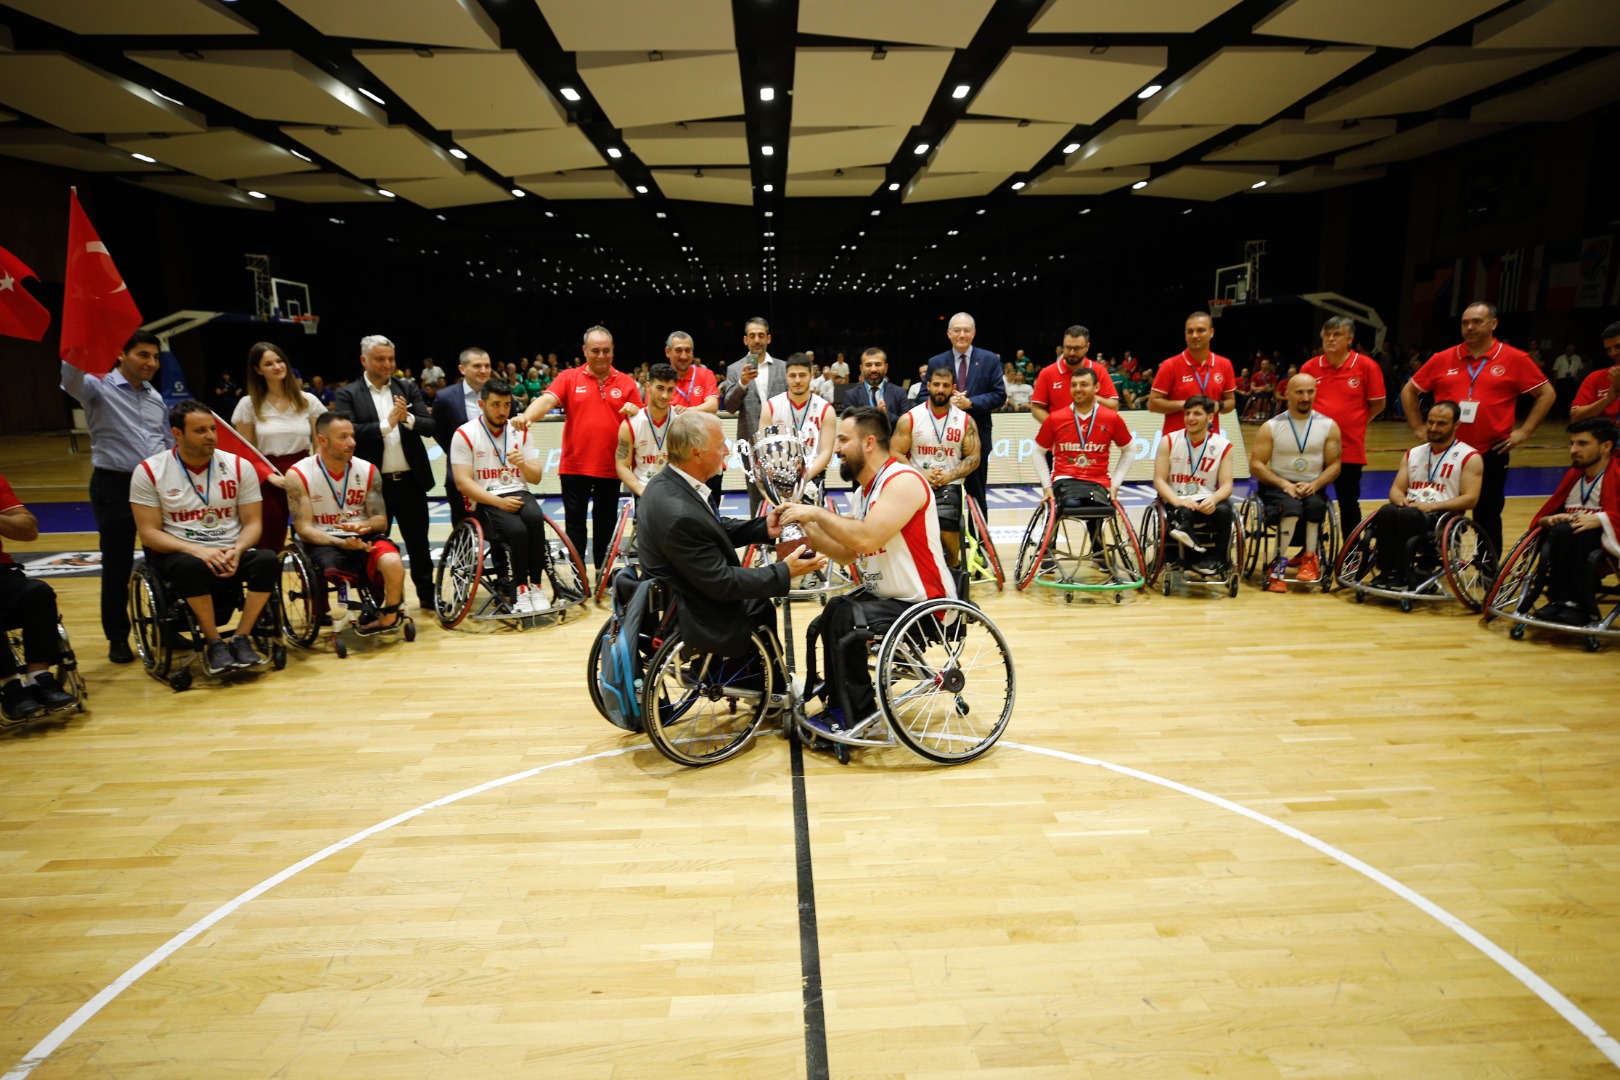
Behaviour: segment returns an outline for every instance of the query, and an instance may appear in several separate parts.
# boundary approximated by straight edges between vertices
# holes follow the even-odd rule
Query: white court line
[[[1093,766],[1151,783],[1195,798],[1262,824],[1306,845],[1375,882],[1425,912],[1487,956],[1555,1010],[1587,1038],[1612,1063],[1620,1067],[1620,1043],[1586,1013],[1520,961],[1454,915],[1396,879],[1324,841],[1276,819],[1211,793],[1141,770],[1077,754],[1002,740],[1000,744],[1027,752]]]
[[[1611,1062],[1620,1067],[1620,1044],[1602,1026],[1530,969],[1458,918],[1385,873],[1307,833],[1237,803],[1155,774],[1081,755],[1003,740],[1002,745],[1036,754],[1098,767],[1185,794],[1265,825],[1320,852],[1382,886],[1435,918],[1499,965],[1571,1023]],[[540,766],[478,785],[422,805],[356,833],[308,857],[233,898],[135,964],[56,1027],[0,1080],[23,1080],[81,1028],[138,979],[209,928],[265,892],[327,858],[377,834],[433,810],[549,770],[626,754],[647,747],[634,745]]]

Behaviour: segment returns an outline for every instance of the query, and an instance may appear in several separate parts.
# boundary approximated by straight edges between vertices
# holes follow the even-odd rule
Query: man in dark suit
[[[492,374],[492,364],[487,352],[476,346],[461,351],[459,367],[462,377],[460,381],[441,390],[432,401],[433,436],[448,460],[451,440],[459,427],[480,415],[479,393]],[[444,487],[453,526],[468,515],[462,497],[456,488],[453,470],[446,465]]]
[[[911,406],[905,389],[887,379],[888,365],[886,355],[882,349],[873,347],[865,350],[860,361],[861,382],[850,386],[839,395],[840,399],[837,403],[841,415],[851,409],[863,407],[877,408],[885,414],[892,426]]]
[[[337,389],[334,409],[353,416],[357,456],[375,465],[382,477],[382,491],[391,525],[396,519],[409,557],[409,568],[423,611],[434,610],[433,564],[428,539],[428,493],[434,482],[424,440],[435,435],[434,422],[415,385],[409,380],[395,377],[395,346],[385,336],[370,335],[361,340],[363,376]]]
[[[742,568],[736,549],[741,545],[764,542],[781,534],[776,512],[746,520],[719,518],[708,502],[707,480],[719,472],[728,453],[721,425],[715,415],[691,410],[672,417],[666,437],[667,466],[648,481],[637,508],[637,545],[641,565],[650,575],[668,583],[678,596],[682,633],[697,649],[728,655],[743,651],[754,628],[768,628],[774,637],[776,614],[768,598],[787,595],[792,578],[821,569],[827,560],[810,552],[797,552],[766,567]]]
[[[972,345],[976,332],[976,323],[971,315],[961,312],[952,316],[948,324],[948,337],[952,348],[931,358],[926,368],[949,367],[955,375],[957,390],[951,402],[957,407],[969,412],[975,422],[983,451],[979,466],[963,483],[967,490],[984,507],[990,459],[994,442],[992,435],[992,413],[1006,402],[1006,395],[1002,368],[998,355]]]

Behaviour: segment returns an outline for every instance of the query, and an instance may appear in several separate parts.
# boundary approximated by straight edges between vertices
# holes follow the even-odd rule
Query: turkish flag
[[[112,369],[130,336],[144,321],[111,257],[86,215],[72,189],[60,352],[61,359],[91,374],[103,375]]]
[[[41,340],[51,321],[51,313],[23,288],[21,282],[29,277],[38,280],[37,275],[23,262],[4,248],[0,248],[0,335],[12,336],[37,342]]]
[[[258,449],[241,437],[237,431],[216,412],[216,448],[242,458],[254,468],[261,486],[265,484],[270,475],[278,472],[271,463]]]

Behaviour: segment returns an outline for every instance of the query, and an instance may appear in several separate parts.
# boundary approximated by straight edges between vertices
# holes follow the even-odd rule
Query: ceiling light
[[[774,146],[766,144],[761,146],[761,154],[764,156],[774,156]]]
[[[1079,211],[1079,215],[1085,215],[1091,213],[1091,208],[1087,207],[1089,208],[1084,208]]]
[[[153,88],[152,92],[161,98],[177,105],[185,105],[181,101]]]
[[[959,230],[953,229],[948,231],[947,236],[954,236],[959,235]]]
[[[1263,188],[1267,185],[1267,181],[1263,179],[1251,184],[1251,190]]]
[[[764,212],[764,217],[769,218],[774,217],[774,212],[769,210]]]
[[[1071,154],[1077,151],[1081,145],[1079,142],[1073,142],[1064,146],[1062,152],[1065,154]]]
[[[453,157],[459,160],[467,160],[468,156],[466,152],[458,147],[451,147],[448,152]]]
[[[659,219],[665,219],[667,215],[665,212],[660,211],[655,213],[655,217]]]
[[[775,92],[773,87],[767,86],[763,86],[759,88],[759,96],[761,101],[768,102],[774,100]]]
[[[382,188],[377,189],[379,195],[389,198],[397,198],[396,194],[389,190]]]
[[[1145,179],[1132,184],[1132,190],[1139,190],[1146,187],[1148,183]]]
[[[1137,94],[1138,100],[1145,100],[1151,98],[1164,88],[1159,84],[1150,84]]]
[[[976,215],[983,215],[987,212],[985,208],[981,208],[976,211]]]
[[[561,97],[570,102],[577,102],[581,100],[581,96],[578,91],[571,87],[564,87],[560,88]]]
[[[1019,181],[1011,184],[1011,189],[1015,191],[1023,189],[1027,184],[1023,181]]]
[[[882,210],[874,209],[869,213],[873,216],[880,216]]]
[[[514,197],[521,198],[526,196],[527,192],[520,188],[511,188],[511,193]]]
[[[761,186],[764,193],[772,193],[774,190],[774,185],[770,184],[765,184]]]
[[[548,218],[555,218],[555,213],[548,210],[549,211],[545,211],[545,216]]]
[[[132,153],[131,156],[137,160],[147,163],[156,164],[156,159],[145,154],[139,153]]]
[[[342,225],[344,223],[343,220],[335,217],[329,217],[329,221],[334,224]]]
[[[251,197],[258,199],[264,199],[268,197],[265,194],[256,190],[248,190],[247,194]]]
[[[892,192],[900,189],[901,185],[897,182],[892,182],[888,184],[888,190]]]
[[[930,144],[925,142],[923,143],[919,143],[914,149],[914,154],[919,155],[925,154],[930,148]]]
[[[637,185],[635,189],[638,193],[643,195],[648,194],[649,189],[644,185]]]
[[[956,86],[952,93],[953,99],[961,100],[967,97],[971,91],[971,86],[967,84],[961,84]]]
[[[1192,208],[1187,208],[1182,211],[1184,216],[1193,213]]]
[[[294,156],[304,161],[313,163],[313,159],[296,149],[290,149],[289,152]]]
[[[445,221],[448,219],[442,214],[435,214],[436,218],[441,221]]]
[[[609,147],[606,151],[609,157],[616,160],[622,158],[622,152],[619,148],[613,147]]]
[[[363,87],[359,87],[358,91],[379,105],[386,105],[386,102],[376,94]]]

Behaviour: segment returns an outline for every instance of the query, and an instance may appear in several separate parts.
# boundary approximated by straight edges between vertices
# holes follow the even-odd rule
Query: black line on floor
[[[790,739],[790,754],[795,832],[802,983],[804,1011],[807,1080],[826,1080],[830,1075],[829,1071],[818,934],[805,785],[803,751],[797,739]]]

